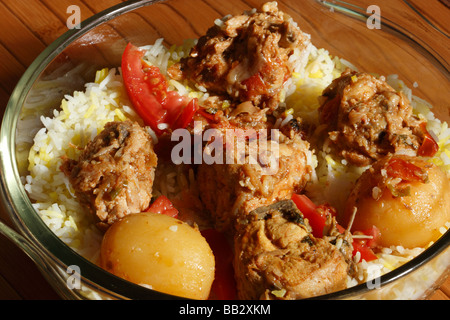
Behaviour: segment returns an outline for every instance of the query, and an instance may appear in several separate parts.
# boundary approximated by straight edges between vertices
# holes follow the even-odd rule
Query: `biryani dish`
[[[447,123],[435,118],[428,103],[412,94],[397,75],[375,75],[369,70],[357,70],[352,64],[313,45],[314,40],[272,1],[257,9],[216,20],[203,37],[187,40],[181,45],[164,46],[164,38],[141,48],[129,43],[123,53],[121,67],[97,70],[95,80],[85,84],[85,89],[66,96],[49,117],[41,116],[42,128],[36,133],[27,161],[29,175],[23,177],[24,186],[38,214],[57,236],[79,254],[117,276],[157,291],[194,299],[303,299],[338,291],[369,281],[398,267],[418,255],[445,233],[450,225],[450,132]]]

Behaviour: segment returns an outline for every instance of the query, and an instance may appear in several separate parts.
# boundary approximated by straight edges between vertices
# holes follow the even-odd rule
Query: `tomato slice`
[[[378,258],[375,254],[372,249],[359,241],[353,241],[352,246],[353,244],[353,256],[355,256],[359,251],[360,255],[360,260],[364,260],[363,259],[367,262],[369,262]]]
[[[316,210],[317,206],[305,195],[299,194],[293,194],[291,199],[293,200],[299,210],[304,214],[313,214]]]
[[[328,205],[316,205],[305,195],[293,194],[292,199],[304,216],[306,218],[307,218],[312,229],[312,233],[315,238],[323,238],[323,231],[326,225],[327,217],[335,214],[333,208]],[[361,256],[361,259],[365,259],[368,262],[378,258],[374,253],[372,249],[376,246],[376,242],[380,235],[379,229],[374,226],[371,229],[362,231],[354,232],[354,234],[363,234],[372,236],[372,239],[353,239],[353,256],[359,252]],[[340,233],[344,233],[345,229],[338,224],[336,227]]]
[[[305,218],[308,219],[310,225],[312,229],[312,233],[314,237],[319,238],[323,238],[323,230],[326,225],[327,216],[321,214],[317,209],[318,208],[307,196],[299,194],[293,194],[291,199],[292,199]]]
[[[363,234],[367,235],[372,236],[372,239],[367,239],[366,241],[366,245],[371,248],[374,248],[377,244],[377,242],[381,234],[380,230],[375,226],[372,226],[372,228],[362,231]]]
[[[187,127],[192,120],[199,107],[197,100],[187,97],[179,95],[177,92],[168,90],[168,86],[166,78],[161,73],[158,67],[149,65],[142,59],[146,53],[130,43],[128,43],[122,56],[122,74],[124,81],[125,88],[136,111],[143,120],[145,124],[150,126],[159,136],[167,129],[158,126],[165,123],[171,129],[183,128]]]
[[[205,238],[212,250],[215,257],[215,278],[212,285],[210,297],[210,300],[233,300],[237,299],[237,289],[234,276],[233,259],[233,253],[230,246],[227,241],[226,237],[221,233],[214,229],[206,229],[201,231],[201,233]]]
[[[417,154],[420,156],[427,157],[431,157],[435,155],[438,151],[439,150],[439,146],[429,133],[425,133],[424,139],[421,145],[418,150]]]
[[[161,195],[151,204],[147,210],[145,210],[145,211],[154,213],[167,215],[171,217],[178,218],[178,210],[174,207],[172,203],[166,196],[162,195]]]
[[[142,118],[146,124],[152,127],[156,132],[161,133],[157,126],[162,123],[167,113],[163,108],[155,93],[157,91],[155,87],[151,85],[150,77],[148,77],[147,72],[153,68],[147,68],[145,72],[144,69],[145,65],[142,59],[145,53],[129,43],[125,49],[122,58],[122,73],[125,87],[132,103],[136,111]]]
[[[395,178],[400,178],[404,181],[411,182],[425,182],[428,177],[427,172],[421,168],[403,159],[397,158],[392,158],[388,163],[386,170],[387,176]]]
[[[373,226],[369,230],[357,231],[353,233],[354,235],[358,234],[362,234],[373,237],[370,239],[354,239],[352,244],[353,248],[353,252],[352,253],[354,257],[358,251],[361,255],[361,259],[363,259],[367,262],[374,260],[378,258],[372,250],[377,246],[377,242],[381,234],[379,229],[375,226]]]
[[[192,99],[188,103],[178,115],[178,116],[172,125],[173,128],[185,128],[191,123],[194,116],[198,111],[199,110],[199,106],[196,98]]]
[[[319,238],[323,238],[323,231],[326,226],[328,216],[330,215],[334,216],[335,214],[333,208],[326,204],[318,205],[314,204],[306,195],[298,194],[293,194],[291,198],[302,213],[305,219],[307,218],[312,229],[312,233],[314,237]],[[346,230],[342,226],[338,225],[336,227],[341,234]]]
[[[424,138],[421,145],[418,150],[417,153],[418,156],[428,157],[432,157],[433,156],[437,153],[439,149],[439,145],[438,144],[431,135],[426,128],[426,123],[422,123],[421,128],[424,133]]]

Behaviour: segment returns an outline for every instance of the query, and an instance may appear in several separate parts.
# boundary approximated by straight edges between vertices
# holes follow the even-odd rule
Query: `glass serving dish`
[[[199,38],[215,20],[231,13],[235,14],[261,6],[265,1],[170,0],[166,1],[127,1],[98,14],[81,23],[81,29],[69,30],[46,49],[29,67],[17,85],[8,104],[1,127],[1,180],[3,201],[17,232],[0,223],[0,232],[12,240],[29,255],[62,298],[71,299],[172,299],[176,297],[151,290],[116,277],[80,256],[60,240],[46,225],[36,213],[25,191],[21,177],[27,173],[26,161],[30,146],[28,142],[40,127],[39,116],[46,115],[59,106],[64,95],[83,88],[84,83],[92,80],[97,69],[120,66],[122,52],[129,41],[138,46],[152,43],[163,37],[166,45],[181,44],[184,39]],[[379,74],[398,74],[408,87],[414,87],[414,94],[430,102],[437,117],[448,122],[450,94],[448,52],[438,44],[448,40],[443,32],[424,22],[407,24],[414,11],[397,15],[393,12],[383,11],[379,20],[381,29],[368,27],[367,21],[373,15],[365,10],[370,4],[363,1],[353,3],[337,1],[301,1],[287,0],[278,2],[280,9],[291,15],[303,31],[310,34],[314,45],[349,61],[360,69]],[[421,299],[428,297],[447,277],[450,264],[450,235],[447,231],[442,237],[420,255],[396,269],[368,283],[364,283],[345,290],[318,297],[314,299],[390,299],[395,297]],[[19,120],[34,114],[37,121],[24,123]],[[389,7],[393,1],[384,1]]]

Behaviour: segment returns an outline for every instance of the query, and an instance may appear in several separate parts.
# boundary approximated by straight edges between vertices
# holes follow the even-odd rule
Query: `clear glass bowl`
[[[47,48],[32,64],[25,73],[12,94],[5,113],[1,129],[1,177],[3,202],[18,233],[0,223],[0,231],[22,248],[36,263],[50,283],[64,299],[171,299],[175,297],[147,289],[111,275],[79,255],[62,242],[43,222],[34,210],[20,179],[27,172],[26,161],[30,145],[23,147],[23,143],[33,136],[41,125],[39,121],[24,124],[19,121],[23,116],[33,114],[36,120],[58,106],[64,94],[82,89],[85,82],[92,81],[96,70],[105,67],[119,67],[122,52],[129,41],[136,45],[149,44],[162,37],[168,45],[181,44],[184,39],[199,38],[215,20],[229,14],[260,7],[266,1],[223,1],[173,0],[169,1],[128,1],[100,13],[83,22],[81,28],[68,31]],[[413,87],[416,82],[420,84],[413,93],[435,105],[433,111],[437,117],[448,122],[450,94],[448,52],[442,44],[449,40],[441,31],[424,22],[407,23],[414,11],[406,12],[401,15],[387,12],[382,12],[381,29],[368,29],[365,1],[358,1],[358,6],[348,2],[334,1],[279,1],[279,7],[292,16],[304,32],[311,34],[313,44],[349,61],[361,69],[380,74],[398,74],[408,87]],[[316,298],[321,299],[392,299],[400,293],[402,298],[426,298],[443,282],[449,273],[450,259],[450,235],[448,231],[426,251],[397,269],[368,283]],[[393,5],[391,1],[384,1],[389,6]]]

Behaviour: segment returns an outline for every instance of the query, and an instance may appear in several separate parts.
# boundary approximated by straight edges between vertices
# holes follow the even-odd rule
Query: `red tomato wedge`
[[[421,126],[421,127],[424,133],[424,138],[421,145],[418,150],[417,153],[418,156],[428,157],[432,157],[433,156],[437,153],[439,149],[439,145],[431,135],[426,128],[426,124],[424,122]]]
[[[161,195],[151,204],[147,210],[145,210],[145,211],[154,213],[167,215],[171,217],[177,218],[179,213],[177,209],[173,206],[172,202],[165,196]]]
[[[419,156],[430,157],[434,156],[438,151],[439,150],[439,146],[429,133],[425,134],[424,139],[420,147],[419,148],[417,153]]]
[[[135,110],[143,120],[145,124],[150,126],[158,135],[162,134],[165,130],[164,126],[167,125],[169,129],[185,128],[189,125],[199,108],[197,100],[187,97],[179,95],[177,92],[169,90],[166,78],[161,73],[158,67],[148,65],[143,59],[145,52],[141,50],[137,47],[129,43],[126,47],[122,56],[122,74],[126,90]],[[157,127],[162,124],[163,127]]]
[[[386,168],[386,172],[389,177],[400,178],[404,181],[411,182],[424,182],[427,180],[428,176],[426,171],[412,163],[409,162],[403,159],[398,158],[390,159]]]
[[[326,225],[327,218],[330,214],[335,215],[331,207],[327,205],[317,205],[312,202],[306,195],[294,194],[291,199],[293,200],[297,207],[303,214],[304,218],[307,218],[312,229],[312,233],[314,237],[321,238],[323,237],[323,231]],[[338,225],[339,232],[344,232],[344,228]]]
[[[381,234],[380,230],[377,227],[373,226],[371,227],[373,228],[366,230],[362,231],[363,234],[368,235],[373,237],[370,239],[364,240],[367,242],[365,242],[368,247],[373,248],[377,245],[377,241],[379,238]]]
[[[333,208],[328,205],[315,205],[306,195],[294,194],[291,199],[292,199],[305,218],[307,218],[312,229],[313,236],[317,238],[322,238],[328,215],[335,215]],[[353,239],[353,256],[358,252],[361,254],[361,259],[365,259],[367,262],[378,258],[371,249],[376,246],[376,242],[380,235],[379,229],[374,226],[369,230],[355,232],[354,234],[362,234],[371,236],[371,239]],[[336,227],[340,233],[344,233],[345,229],[338,224]]]
[[[213,300],[233,300],[237,299],[237,289],[234,276],[233,259],[233,252],[224,235],[215,229],[206,229],[201,231],[201,233],[205,238],[212,250],[215,257],[215,278],[211,288],[210,299]]]
[[[317,207],[306,195],[296,194],[292,194],[292,199],[296,205],[299,210],[304,214],[313,214],[315,211]]]
[[[352,253],[354,257],[359,251],[360,255],[360,260],[364,260],[367,262],[369,262],[378,258],[374,253],[372,249],[366,246],[359,241],[353,241],[352,246],[353,244],[353,251]]]
[[[370,239],[353,239],[353,257],[358,252],[360,253],[361,261],[363,258],[367,262],[374,260],[378,258],[375,254],[372,249],[377,245],[377,241],[380,236],[380,230],[374,226],[370,229],[359,232],[355,232],[355,234],[362,234],[367,235],[373,237]]]

